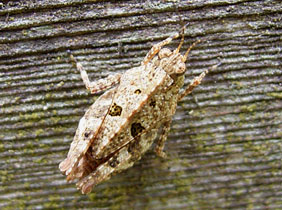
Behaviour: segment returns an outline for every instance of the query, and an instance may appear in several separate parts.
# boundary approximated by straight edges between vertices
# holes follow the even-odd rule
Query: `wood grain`
[[[62,0],[29,1],[3,1],[0,5],[0,185],[0,209],[282,209],[282,176],[281,89],[281,52],[282,6],[281,1],[275,0],[255,1],[251,0],[147,1],[99,1]],[[115,72],[121,72],[138,65],[153,44],[162,40],[181,28],[182,23],[190,23],[185,32],[185,43],[182,49],[182,53],[197,39],[204,40],[193,50],[187,63],[186,84],[195,76],[220,60],[224,63],[205,78],[202,84],[197,88],[179,104],[165,149],[169,159],[157,158],[152,149],[132,168],[97,186],[90,195],[86,196],[77,191],[73,183],[66,183],[65,178],[58,170],[58,163],[65,158],[79,120],[97,97],[89,94],[85,88],[79,74],[69,63],[68,50],[85,66],[92,80],[103,77]],[[176,40],[170,46],[173,50],[180,40]]]

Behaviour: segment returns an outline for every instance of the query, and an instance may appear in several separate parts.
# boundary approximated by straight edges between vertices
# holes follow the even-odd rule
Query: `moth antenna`
[[[181,34],[182,35],[181,40],[177,48],[174,52],[177,53],[179,52],[184,42],[184,35],[185,25],[182,29]]]

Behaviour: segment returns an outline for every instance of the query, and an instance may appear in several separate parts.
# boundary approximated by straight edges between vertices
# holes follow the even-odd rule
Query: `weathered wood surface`
[[[282,209],[282,191],[281,88],[281,51],[282,5],[281,1],[222,0],[178,1],[95,1],[65,0],[49,1],[6,1],[0,4],[0,138],[0,209],[96,209],[221,209]],[[166,147],[169,158],[165,160],[156,157],[152,150],[132,168],[97,186],[91,194],[86,196],[77,191],[74,184],[68,184],[58,170],[58,164],[65,157],[79,120],[87,108],[96,99],[86,91],[79,74],[68,62],[67,50],[71,50],[77,59],[82,62],[90,74],[92,80],[139,65],[142,59],[153,44],[165,38],[181,27],[180,16],[184,23],[189,22],[190,26],[186,30],[183,51],[194,41],[200,38],[205,40],[194,49],[187,64],[186,84],[196,75],[222,59],[223,65],[207,76],[199,87],[179,105]],[[179,39],[170,46],[178,46]]]

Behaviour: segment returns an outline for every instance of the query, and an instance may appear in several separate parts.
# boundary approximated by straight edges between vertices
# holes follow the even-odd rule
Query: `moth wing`
[[[82,192],[84,194],[90,193],[93,187],[101,182],[106,180],[110,178],[113,173],[118,173],[125,170],[133,165],[137,161],[141,158],[144,153],[150,148],[154,140],[157,137],[158,129],[151,129],[153,130],[146,131],[138,135],[138,142],[135,137],[128,137],[128,143],[122,147],[117,151],[106,161],[102,163],[93,171],[89,174],[78,181],[77,186]]]
[[[72,142],[66,159],[61,162],[59,166],[60,171],[68,175],[76,170],[75,168],[83,155],[86,153],[89,147],[99,132],[102,124],[109,109],[111,105],[113,97],[116,91],[117,87],[116,87],[109,90],[99,97],[95,102],[86,112],[79,122],[79,124]]]
[[[107,157],[110,154],[114,152],[123,145],[127,144],[129,138],[114,138],[127,127],[133,116],[141,110],[144,105],[148,102],[148,100],[161,85],[166,81],[169,86],[173,81],[167,74],[164,70],[160,68],[156,68],[150,63],[145,66],[134,68],[125,72],[121,79],[120,84],[115,95],[113,100],[113,104],[121,108],[121,111],[119,115],[111,115],[111,113],[107,115],[103,124],[102,132],[99,133],[92,148],[93,156],[98,159]],[[122,141],[118,140],[122,139]]]

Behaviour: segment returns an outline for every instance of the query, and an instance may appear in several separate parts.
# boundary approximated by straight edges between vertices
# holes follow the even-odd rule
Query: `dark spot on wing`
[[[155,107],[156,105],[156,101],[152,100],[149,104],[150,106]]]
[[[90,131],[86,131],[84,134],[84,135],[85,138],[90,137],[88,136],[92,133]]]
[[[117,105],[118,104],[114,103],[113,104],[110,109],[109,114],[109,115],[114,116],[120,116],[122,111],[122,107]]]
[[[142,134],[142,132],[145,128],[140,124],[142,123],[132,123],[131,128],[131,135],[134,137],[138,136],[141,132]]]
[[[113,168],[114,168],[120,163],[117,159],[117,156],[113,156],[109,161],[109,165]]]
[[[141,90],[139,89],[137,89],[133,92],[136,94],[140,94],[141,92]]]

